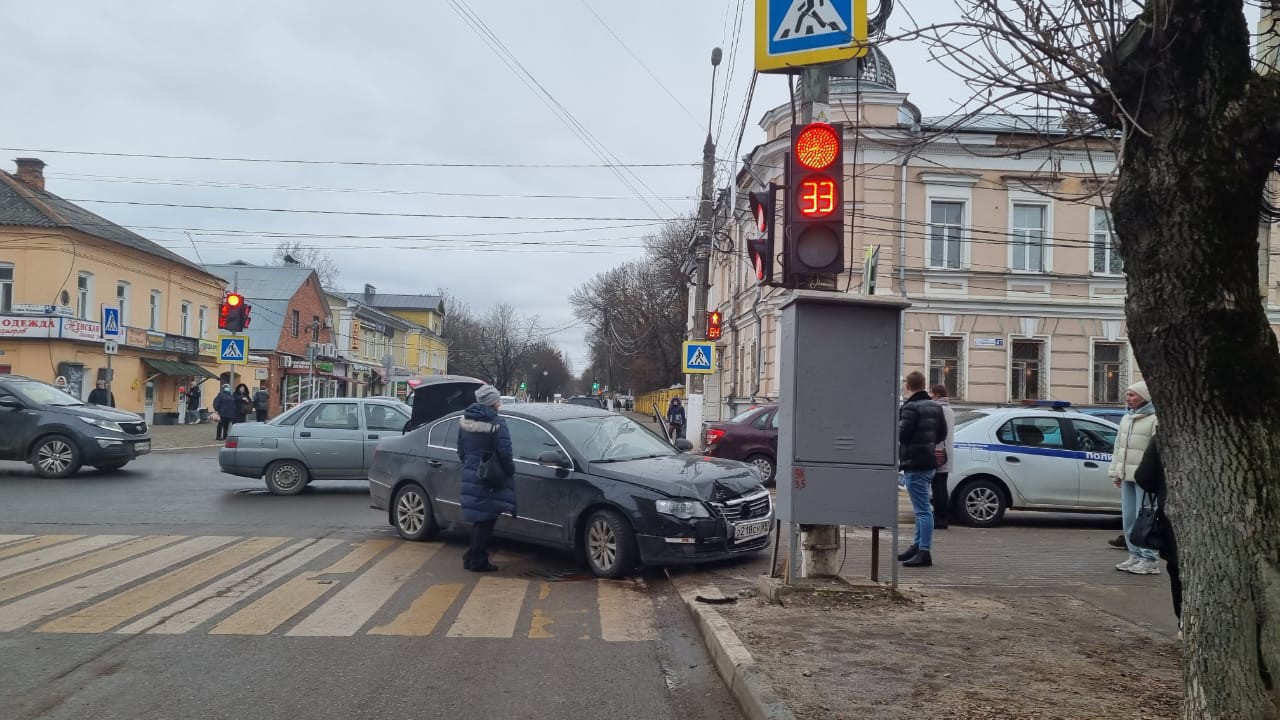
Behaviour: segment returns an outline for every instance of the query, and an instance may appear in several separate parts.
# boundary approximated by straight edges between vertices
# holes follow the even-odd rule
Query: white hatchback
[[[1098,417],[1063,409],[1047,410],[1030,407],[956,411],[954,466],[948,480],[954,520],[983,528],[998,524],[1007,509],[1111,513],[1120,511],[1120,493],[1106,476],[1119,426]]]

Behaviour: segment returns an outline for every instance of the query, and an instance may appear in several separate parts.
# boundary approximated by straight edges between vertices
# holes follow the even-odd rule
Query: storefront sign
[[[48,318],[0,316],[0,337],[17,338],[52,338],[57,336],[59,319]]]
[[[165,335],[162,333],[151,331],[146,331],[146,348],[154,350],[165,350]]]
[[[217,356],[218,346],[216,342],[211,340],[200,339],[198,342],[198,355],[209,356]]]
[[[164,337],[164,350],[168,352],[184,355],[196,355],[198,351],[198,343],[196,339],[177,335],[166,334]]]
[[[386,334],[387,326],[383,323],[366,321],[362,320],[360,324],[363,329],[371,330],[380,333]]]
[[[130,346],[139,347],[147,347],[147,333],[140,329],[130,327],[126,328],[125,343]]]
[[[315,367],[318,372],[332,373],[334,369],[334,365],[332,362],[322,361],[315,362]]]
[[[100,322],[68,318],[62,318],[61,323],[61,338],[95,342],[102,339]]]

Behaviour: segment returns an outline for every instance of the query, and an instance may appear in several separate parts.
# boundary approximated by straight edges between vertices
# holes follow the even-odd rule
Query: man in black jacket
[[[899,447],[900,469],[904,471],[906,487],[915,512],[915,535],[913,545],[897,557],[907,567],[927,567],[932,565],[931,552],[933,529],[933,516],[930,498],[931,487],[937,464],[934,448],[947,438],[947,428],[944,412],[925,389],[926,381],[922,373],[914,371],[907,375],[905,383],[907,398],[900,410],[899,429]]]

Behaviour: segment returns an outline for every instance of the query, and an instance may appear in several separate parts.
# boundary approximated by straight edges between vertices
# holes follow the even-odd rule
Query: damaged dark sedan
[[[721,559],[767,549],[774,523],[771,496],[763,486],[757,468],[739,462],[683,454],[658,435],[627,417],[598,409],[568,404],[523,404],[502,408],[513,442],[518,500],[518,517],[502,516],[494,532],[510,538],[577,552],[597,577],[618,578],[641,564],[655,566],[695,563]],[[461,466],[456,450],[460,412],[452,412],[398,437],[380,441],[370,472],[370,490],[375,508],[386,511],[388,521],[406,540],[424,540],[460,521]],[[432,391],[446,390],[443,382]]]

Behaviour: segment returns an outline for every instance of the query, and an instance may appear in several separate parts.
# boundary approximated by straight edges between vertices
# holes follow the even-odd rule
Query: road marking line
[[[141,579],[177,563],[233,542],[239,538],[224,536],[207,536],[190,539],[82,578],[75,582],[47,590],[0,607],[0,631],[13,630],[82,603],[124,585]]]
[[[91,553],[87,555],[51,566],[31,571],[0,582],[0,603],[55,584],[93,570],[98,570],[115,563],[159,548],[185,538],[181,536],[150,536]]]
[[[336,586],[338,581],[324,576],[338,574],[348,574],[358,570],[396,541],[388,539],[363,541],[354,547],[349,553],[329,567],[315,573],[295,577],[213,627],[208,634],[253,635],[265,635],[289,620]]]
[[[6,558],[82,537],[78,535],[46,535],[39,536],[0,548],[0,558]]]
[[[302,539],[225,577],[201,590],[188,595],[117,630],[116,634],[131,634],[145,631],[150,634],[182,634],[204,623],[324,554],[343,543],[341,539]]]
[[[388,635],[421,637],[430,635],[444,615],[456,600],[464,587],[460,582],[430,586],[413,602],[411,606],[388,624],[372,628],[367,634],[371,635]]]
[[[55,563],[85,553],[134,539],[138,536],[124,535],[100,535],[83,538],[38,551],[0,561],[0,578],[6,577],[28,571],[38,567]]]
[[[598,580],[597,584],[602,638],[607,641],[648,641],[656,638],[656,630],[654,624],[652,602],[641,585],[635,581],[620,581]]]
[[[508,578],[481,577],[448,632],[448,637],[508,638],[513,637],[528,587],[529,581]]]
[[[98,633],[105,632],[182,594],[202,585],[284,543],[288,538],[274,537],[254,537],[234,545],[68,615],[54,619],[38,628],[36,632],[59,633]]]
[[[439,550],[441,543],[403,543],[388,555],[362,574],[285,634],[291,636],[318,636],[335,637],[355,635],[386,601],[390,599],[410,577]]]
[[[29,534],[6,534],[4,535],[0,535],[0,546],[6,545],[9,543],[27,539],[33,536]]]

